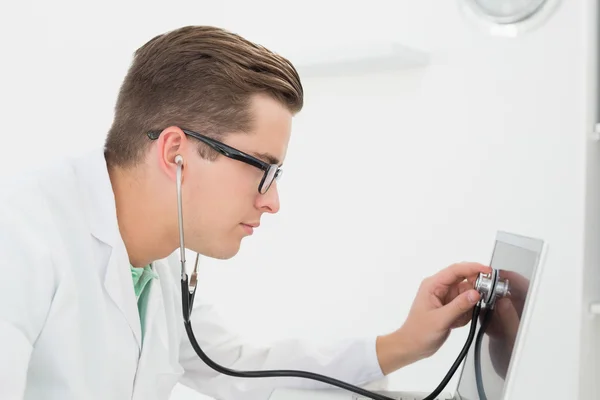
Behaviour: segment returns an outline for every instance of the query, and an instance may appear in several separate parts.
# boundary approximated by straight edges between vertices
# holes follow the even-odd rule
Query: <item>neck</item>
[[[160,196],[151,190],[150,183],[139,173],[128,169],[110,168],[109,174],[115,197],[118,226],[128,254],[131,265],[135,267],[143,267],[156,260],[165,258],[177,248],[178,244],[173,242],[173,235],[170,228],[172,224],[166,224],[164,220],[166,208],[160,205]]]

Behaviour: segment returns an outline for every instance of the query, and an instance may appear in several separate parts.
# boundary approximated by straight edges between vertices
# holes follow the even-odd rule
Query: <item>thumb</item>
[[[471,310],[480,299],[480,293],[476,290],[472,289],[464,292],[456,297],[449,303],[439,309],[440,318],[446,329],[449,329],[455,322],[459,318]]]

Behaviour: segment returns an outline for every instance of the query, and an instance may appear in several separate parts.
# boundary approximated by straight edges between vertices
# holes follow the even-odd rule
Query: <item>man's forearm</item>
[[[414,347],[403,332],[400,330],[395,331],[395,332],[377,337],[376,346],[377,355],[382,372],[386,375],[415,362],[422,358],[415,351]]]

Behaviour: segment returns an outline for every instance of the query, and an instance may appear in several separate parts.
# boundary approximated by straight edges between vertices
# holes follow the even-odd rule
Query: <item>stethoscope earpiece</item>
[[[179,231],[180,241],[180,252],[181,272],[182,292],[183,300],[182,307],[184,315],[184,320],[188,322],[191,316],[197,284],[197,273],[200,254],[197,253],[194,269],[192,273],[189,282],[186,270],[185,241],[184,235],[183,220],[182,179],[183,157],[179,153],[174,160],[177,165],[176,178],[176,187]]]

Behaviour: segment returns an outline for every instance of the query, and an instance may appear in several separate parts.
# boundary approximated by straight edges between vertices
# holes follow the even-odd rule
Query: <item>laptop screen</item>
[[[543,241],[500,232],[495,243],[491,264],[492,268],[499,270],[499,279],[508,280],[510,295],[497,300],[494,309],[490,311],[484,308],[481,312],[475,337],[466,358],[458,385],[457,392],[462,400],[498,400],[502,398],[505,382],[524,308],[532,278],[540,259]],[[483,322],[484,332],[478,342],[478,335]]]

